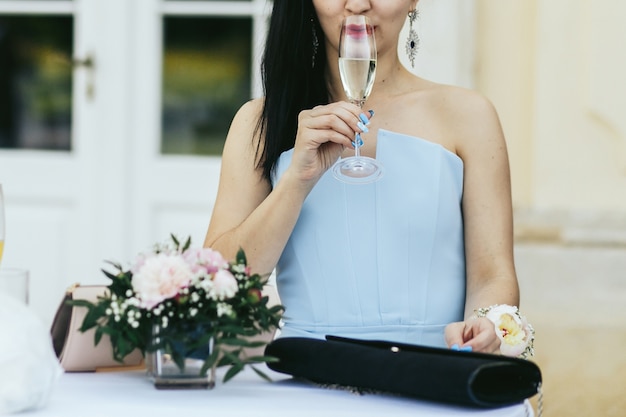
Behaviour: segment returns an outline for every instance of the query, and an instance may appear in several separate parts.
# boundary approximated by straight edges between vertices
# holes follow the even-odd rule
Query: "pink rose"
[[[212,284],[211,294],[215,299],[220,300],[231,298],[235,295],[238,289],[238,285],[236,280],[232,273],[228,270],[222,269],[215,273],[213,277]]]
[[[180,292],[180,290],[189,286],[193,273],[185,260],[180,255],[170,255],[162,253],[152,257],[147,258],[137,273],[133,275],[132,282],[133,288],[144,307],[151,309],[166,299],[174,297]]]

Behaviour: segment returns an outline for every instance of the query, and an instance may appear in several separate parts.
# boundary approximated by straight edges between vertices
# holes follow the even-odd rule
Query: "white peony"
[[[137,273],[133,275],[132,282],[132,286],[143,306],[150,309],[167,299],[174,297],[184,288],[189,286],[193,276],[193,272],[187,262],[180,255],[176,254],[171,255],[162,253],[147,259]]]
[[[237,292],[238,288],[238,284],[235,278],[232,273],[227,270],[220,270],[214,274],[212,282],[211,294],[212,298],[222,301],[222,300],[234,297]]]

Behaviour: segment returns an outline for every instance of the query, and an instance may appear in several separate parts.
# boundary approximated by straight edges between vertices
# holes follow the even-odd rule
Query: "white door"
[[[131,64],[134,82],[131,92],[133,98],[132,149],[131,173],[132,201],[131,247],[141,248],[174,233],[184,236],[191,235],[195,244],[202,245],[217,189],[222,145],[231,120],[238,108],[252,97],[260,95],[259,68],[269,9],[266,0],[220,2],[212,1],[177,1],[143,0],[136,5],[142,9],[134,18],[134,59]]]
[[[31,273],[30,295],[32,308],[49,324],[66,287],[75,282],[107,283],[101,271],[107,260],[129,263],[135,254],[168,237],[170,233],[192,237],[196,246],[202,244],[217,189],[221,147],[228,125],[237,108],[250,98],[261,94],[258,70],[271,2],[264,0],[217,1],[212,0],[0,0],[0,178],[7,202],[7,235],[3,265],[28,268]],[[422,22],[418,22],[422,45],[415,71],[442,82],[471,84],[471,56],[457,53],[470,50],[472,0],[443,0],[439,2],[423,2]]]
[[[173,233],[183,236],[191,235],[196,245],[202,244],[217,189],[221,147],[233,111],[258,92],[257,72],[266,18],[265,0],[233,2],[198,1],[122,0],[0,1],[0,176],[7,202],[7,237],[3,265],[28,268],[31,272],[30,297],[33,308],[49,323],[66,287],[75,282],[104,283],[108,282],[100,271],[106,259],[129,263],[134,255]]]
[[[42,317],[49,315],[59,301],[68,282],[81,279],[94,267],[101,241],[92,238],[102,232],[100,225],[92,220],[100,199],[98,187],[99,169],[96,163],[97,144],[93,139],[95,126],[95,110],[98,104],[97,96],[86,90],[94,85],[94,73],[89,61],[73,64],[73,57],[87,58],[87,53],[95,53],[86,1],[33,2],[21,0],[0,2],[0,156],[0,180],[5,188],[7,237],[3,266],[27,267],[31,273],[30,300]]]

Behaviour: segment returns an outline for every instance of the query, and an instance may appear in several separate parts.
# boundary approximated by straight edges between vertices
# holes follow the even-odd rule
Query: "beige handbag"
[[[105,294],[107,287],[103,285],[83,285],[75,284],[67,290],[55,315],[51,329],[53,347],[62,367],[68,372],[102,371],[109,370],[125,370],[129,368],[143,368],[143,357],[140,351],[136,350],[126,357],[123,364],[113,359],[112,346],[108,335],[104,335],[97,347],[94,342],[95,328],[83,333],[79,330],[87,312],[87,308],[68,305],[66,301],[74,299],[87,300],[93,302],[97,302],[97,297]]]

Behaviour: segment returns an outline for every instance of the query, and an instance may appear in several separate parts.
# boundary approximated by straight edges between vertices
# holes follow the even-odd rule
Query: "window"
[[[162,115],[162,135],[161,152],[165,154],[185,154],[220,155],[231,120],[238,108],[251,98],[251,61],[252,19],[248,17],[165,17],[163,28],[164,37]]]
[[[73,16],[0,15],[0,148],[12,148],[54,150],[71,150],[72,101],[72,70]]]

